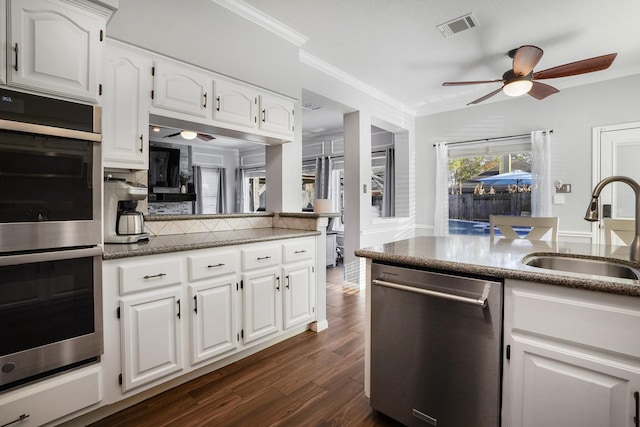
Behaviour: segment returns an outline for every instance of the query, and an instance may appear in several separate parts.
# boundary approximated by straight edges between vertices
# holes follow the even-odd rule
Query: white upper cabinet
[[[103,126],[103,163],[105,168],[119,168],[144,170],[148,169],[149,154],[148,149],[149,97],[151,90],[151,80],[150,71],[153,62],[145,57],[126,50],[110,43],[106,48],[102,98],[103,112],[102,116]]]
[[[214,90],[215,104],[213,114],[213,118],[218,121],[235,124],[251,128],[257,128],[257,120],[258,100],[259,94],[256,89],[243,85],[217,79],[214,83]]]
[[[167,62],[155,62],[153,69],[153,83],[152,106],[197,117],[206,118],[211,117],[211,110],[210,89],[212,85],[212,80],[208,75],[185,66],[181,66]]]
[[[88,1],[71,2],[59,0],[9,0],[9,28],[7,44],[8,54],[8,73],[7,77],[9,85],[55,95],[59,95],[97,103],[99,90],[98,78],[103,50],[104,31],[110,11]]]
[[[275,133],[285,136],[289,136],[293,137],[294,127],[294,103],[289,100],[275,96],[263,94],[260,97],[260,107],[259,128],[264,131]]]

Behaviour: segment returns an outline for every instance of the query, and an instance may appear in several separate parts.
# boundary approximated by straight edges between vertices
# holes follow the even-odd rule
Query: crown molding
[[[298,47],[306,43],[309,38],[276,20],[250,5],[241,0],[212,0],[212,1],[246,19],[266,29],[288,41]]]
[[[416,110],[389,96],[372,86],[367,84],[353,76],[318,58],[301,49],[299,55],[300,62],[328,75],[375,98],[384,103],[396,109],[412,116],[416,116]]]

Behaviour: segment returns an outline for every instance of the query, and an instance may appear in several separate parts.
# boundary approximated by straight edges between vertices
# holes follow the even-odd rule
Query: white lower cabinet
[[[506,356],[504,372],[503,426],[520,427],[536,426],[597,427],[633,427],[639,401],[636,394],[640,389],[640,311],[637,298],[516,281],[507,281],[505,291],[505,344]]]
[[[278,333],[281,329],[281,315],[282,311],[281,307],[281,289],[280,266],[243,274],[243,342],[247,344],[270,335]]]
[[[311,322],[314,318],[315,312],[314,301],[315,303],[315,289],[313,277],[313,273],[314,267],[309,265],[303,265],[301,266],[284,268],[284,328],[287,329],[302,324]]]
[[[170,289],[146,292],[141,295],[124,297],[121,302],[122,366],[122,390],[127,391],[138,386],[179,371],[183,369],[182,352],[182,328],[181,324],[183,312],[187,307],[182,307],[181,288],[175,287]]]
[[[236,320],[237,316],[236,301],[238,279],[234,276],[228,276],[221,279],[211,279],[197,285],[190,285],[191,317],[191,364],[193,365],[237,349],[238,344]]]
[[[0,426],[34,427],[41,426],[101,402],[102,377],[100,365],[96,365],[77,370],[73,372],[39,382],[32,385],[26,386],[18,391],[8,393],[0,397]]]
[[[109,404],[211,364],[220,362],[241,351],[276,340],[286,332],[290,334],[315,320],[315,236],[283,240],[137,257],[106,261],[103,266],[103,290],[105,334],[105,374],[110,381],[106,399]]]

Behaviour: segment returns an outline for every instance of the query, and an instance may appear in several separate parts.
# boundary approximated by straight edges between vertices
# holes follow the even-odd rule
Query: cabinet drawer
[[[288,263],[311,259],[313,258],[315,243],[314,239],[303,239],[299,240],[293,240],[284,244],[283,245],[283,262]]]
[[[188,257],[188,267],[189,281],[193,281],[230,274],[234,274],[238,270],[239,264],[237,260],[236,252],[230,251],[226,252],[218,252]]]
[[[178,284],[180,283],[180,263],[178,259],[172,260],[160,260],[153,262],[149,262],[137,263],[119,267],[120,294],[122,295],[134,292],[153,289]]]
[[[507,297],[511,302],[511,307],[504,307],[511,311],[514,332],[523,331],[553,338],[563,341],[605,350],[640,358],[640,343],[637,332],[640,328],[640,311],[637,305],[637,298],[547,285],[527,284],[521,285],[514,280],[515,289],[509,289]]]
[[[49,380],[8,393],[0,398],[0,425],[13,425],[23,427],[40,426],[94,404],[101,401],[101,374],[99,365],[75,372],[62,375],[54,379]],[[10,424],[23,416],[22,421]]]
[[[255,248],[249,248],[241,250],[242,258],[242,264],[243,270],[248,270],[281,264],[281,251],[279,246],[273,246],[266,246]]]

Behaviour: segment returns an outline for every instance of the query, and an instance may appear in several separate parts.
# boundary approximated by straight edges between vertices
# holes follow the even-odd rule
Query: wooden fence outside
[[[449,219],[456,219],[489,222],[489,215],[511,215],[513,216],[530,215],[531,209],[531,192],[524,192],[522,193],[509,193],[487,194],[480,195],[476,194],[459,194],[449,195]]]

